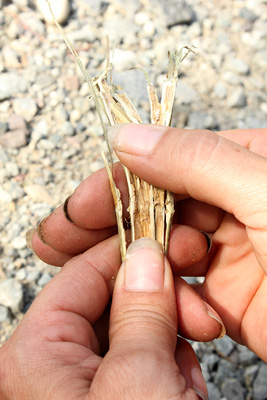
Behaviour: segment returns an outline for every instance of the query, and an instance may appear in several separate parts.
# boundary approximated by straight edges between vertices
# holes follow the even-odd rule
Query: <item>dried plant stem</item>
[[[108,56],[108,62],[106,70],[98,77],[92,79],[82,64],[77,53],[67,38],[62,29],[55,19],[50,5],[49,0],[46,0],[48,4],[54,20],[60,31],[78,66],[82,72],[89,86],[102,125],[105,138],[107,142],[110,155],[110,164],[104,154],[102,154],[105,164],[110,182],[111,191],[113,196],[120,240],[121,256],[124,261],[126,253],[126,233],[124,228],[123,211],[120,192],[116,187],[113,175],[113,167],[110,146],[107,139],[106,128],[103,120],[102,113],[106,115],[110,125],[121,123],[142,123],[140,116],[129,98],[122,88],[113,85],[111,77],[112,67]],[[130,218],[131,230],[131,242],[142,237],[149,237],[161,242],[164,251],[167,255],[171,227],[174,210],[174,201],[173,194],[169,192],[155,187],[142,180],[123,166],[125,172],[129,193],[129,205],[128,210]],[[143,70],[147,82],[147,86],[151,109],[151,124],[170,126],[177,81],[179,65],[192,49],[184,48],[180,52],[169,53],[168,75],[163,87],[161,102],[159,102],[155,88],[151,82],[147,73]]]

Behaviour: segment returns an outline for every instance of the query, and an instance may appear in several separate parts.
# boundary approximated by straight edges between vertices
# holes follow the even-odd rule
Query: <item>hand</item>
[[[146,238],[136,241],[128,248],[126,260],[118,272],[120,257],[117,236],[113,236],[80,255],[71,259],[60,272],[39,294],[13,335],[0,350],[0,400],[87,400],[163,399],[192,400],[207,399],[207,391],[197,359],[192,349],[184,339],[177,339],[177,314],[172,271],[168,262],[164,257],[159,244],[153,240]],[[103,359],[100,355],[105,345],[105,310],[107,309],[112,291],[113,297],[110,315],[109,350]],[[117,274],[117,278],[113,292],[114,278]]]
[[[157,133],[150,131],[149,126],[127,125],[113,140],[113,144],[120,159],[129,169],[150,183],[177,193],[177,205],[175,221],[172,232],[168,257],[177,280],[177,276],[205,276],[204,284],[193,287],[197,294],[217,311],[225,324],[228,335],[238,342],[247,346],[266,362],[267,358],[266,284],[267,256],[266,246],[267,238],[267,189],[266,184],[267,130],[243,130],[219,132],[181,130],[163,128],[162,133],[157,127]],[[100,236],[107,237],[114,232],[115,218],[109,185],[105,170],[101,170],[84,181],[69,200],[68,211],[75,225],[67,221],[62,212],[62,206],[45,222],[44,235],[47,247],[34,234],[33,247],[36,253],[46,262],[61,265],[74,254],[91,246],[94,236],[96,241],[101,240]],[[198,329],[180,292],[176,291],[179,320],[179,334],[197,340],[211,340],[214,334],[203,335],[203,329]],[[128,202],[122,169],[117,164],[115,170],[117,184],[122,192],[124,204]],[[199,231],[209,232],[212,236],[213,242],[212,251],[205,257],[205,239]],[[154,143],[147,155],[148,141],[142,149],[142,138],[155,138],[160,141]],[[99,229],[97,238],[91,229]],[[74,237],[79,236],[79,250]],[[63,233],[65,238],[58,239]]]

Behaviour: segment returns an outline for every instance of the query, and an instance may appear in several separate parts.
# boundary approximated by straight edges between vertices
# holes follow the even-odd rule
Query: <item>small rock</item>
[[[43,273],[41,277],[38,279],[37,284],[42,287],[46,285],[52,278],[52,276],[48,273]]]
[[[67,20],[69,16],[70,12],[70,7],[69,0],[56,0],[58,1],[50,2],[52,10],[54,14],[56,21],[61,24],[64,24]],[[53,18],[47,2],[45,1],[47,0],[36,0],[36,3],[39,10],[42,14],[46,22],[51,23],[53,23]]]
[[[232,108],[237,108],[235,107],[241,108],[246,106],[247,102],[247,98],[246,96],[243,88],[236,88],[229,97],[228,100],[228,106]]]
[[[221,398],[221,394],[219,390],[215,385],[215,384],[211,382],[207,382],[207,386],[209,398],[213,400],[220,400]]]
[[[254,21],[258,18],[257,17],[251,10],[246,7],[242,7],[239,13],[240,17],[247,21],[251,23],[256,22]]]
[[[54,115],[57,122],[61,123],[67,121],[69,117],[68,113],[62,104],[60,104],[56,107]]]
[[[248,63],[243,60],[244,59],[235,58],[233,59],[232,59],[226,63],[225,68],[232,72],[237,73],[241,75],[246,75],[248,74],[250,69]]]
[[[166,0],[163,2],[160,0],[151,0],[150,3],[154,10],[159,10],[160,14],[158,15],[163,19],[164,19],[167,27],[171,27],[179,24],[183,24],[190,25],[195,19],[195,13],[191,6],[187,2],[183,0]]]
[[[5,132],[6,134],[7,128],[7,124],[3,122],[0,121],[0,135],[4,134]]]
[[[65,89],[69,91],[74,90],[79,90],[80,84],[78,76],[74,74],[67,74],[69,75],[65,75],[62,77],[64,84]]]
[[[26,248],[26,239],[23,237],[19,237],[15,238],[12,242],[13,243],[11,243],[14,248],[14,249],[19,250]]]
[[[177,97],[177,103],[181,105],[183,104],[185,105],[189,105],[193,103],[198,101],[199,97],[196,91],[188,84],[180,80],[179,80],[177,84],[177,94],[176,99]]]
[[[73,136],[75,134],[75,130],[73,126],[70,122],[66,121],[60,125],[59,130],[62,135],[67,136]],[[73,118],[73,113],[72,116]]]
[[[8,308],[3,305],[0,305],[0,324],[4,322],[9,323],[11,322],[10,313]]]
[[[15,131],[8,132],[0,136],[0,145],[1,145],[5,148],[20,148],[26,145],[27,144],[27,140],[26,135],[24,131],[19,129],[20,130],[13,130]]]
[[[189,117],[187,123],[187,128],[194,129],[215,129],[217,126],[217,122],[215,118],[215,117],[204,112],[198,111],[196,111],[191,113],[190,112]]]
[[[113,76],[113,80],[115,85],[121,85],[124,90],[132,101],[135,106],[142,102],[144,102],[148,100],[145,78],[141,71],[135,70],[131,70],[129,71],[123,71],[119,73],[114,70]]]
[[[226,356],[229,356],[234,349],[234,343],[231,338],[230,338],[226,335],[221,339],[214,342],[216,349],[218,352]]]
[[[0,204],[7,204],[11,203],[12,199],[10,193],[2,188],[0,186]]]
[[[48,192],[43,186],[39,185],[30,184],[30,185],[25,186],[24,189],[27,194],[32,201],[37,202],[42,202],[53,205],[53,200],[49,193]]]
[[[69,40],[72,42],[79,41],[91,43],[96,39],[94,31],[92,29],[92,24],[88,23],[89,24],[86,24],[82,27],[76,30],[71,31],[68,35]]]
[[[259,366],[257,365],[250,365],[245,369],[244,376],[246,384],[246,386],[251,387],[256,376],[258,372],[259,368]]]
[[[112,62],[115,70],[118,71],[124,71],[133,67],[136,67],[137,65],[136,55],[135,52],[128,50],[116,49],[114,55],[113,61]]]
[[[226,98],[227,94],[227,87],[224,83],[220,82],[219,82],[217,83],[216,83],[213,89],[213,96],[217,98],[222,100]]]
[[[7,68],[5,69],[14,68],[19,68],[20,66],[20,62],[17,53],[9,46],[4,46],[2,50],[2,53],[5,67]]]
[[[0,74],[0,101],[11,98],[13,96],[26,91],[28,86],[28,83],[18,74],[11,72],[9,73],[4,73]]]
[[[0,282],[0,304],[4,305],[6,307],[10,307],[13,312],[17,312],[22,308],[23,302],[23,288],[22,284],[14,279],[10,278]]]
[[[244,400],[244,390],[241,385],[239,381],[236,379],[226,379],[224,383],[223,381],[222,388],[222,392],[226,399],[231,400]]]
[[[13,104],[13,108],[15,112],[16,113],[23,116],[26,121],[29,123],[36,114],[38,109],[35,100],[29,97],[25,97],[23,98],[18,98],[14,100]]]
[[[9,130],[22,130],[26,132],[27,130],[26,124],[24,119],[22,115],[15,114],[11,114],[8,119],[8,124]]]
[[[37,90],[43,89],[52,85],[56,81],[54,77],[48,72],[43,72],[39,74],[38,74],[36,79],[35,84],[37,88]]]
[[[267,365],[265,364],[261,364],[259,371],[254,381],[253,386],[253,399],[256,400],[266,400],[267,398],[266,384],[267,380]]]

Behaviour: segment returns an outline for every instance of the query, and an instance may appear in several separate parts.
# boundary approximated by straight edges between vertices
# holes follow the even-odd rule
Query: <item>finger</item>
[[[209,244],[206,235],[195,229],[186,226],[178,225],[173,225],[170,238],[169,254],[169,258],[171,261],[174,272],[178,272],[183,269],[196,263],[203,259],[209,250]],[[31,242],[31,248],[33,248],[36,255],[47,264],[58,266],[62,266],[76,254],[78,253],[79,248],[72,246],[74,254],[68,254],[69,246],[63,247],[61,248],[67,252],[60,252],[55,250],[41,241],[35,232],[32,237]],[[57,240],[52,234],[52,239]],[[66,235],[69,235],[66,229]]]
[[[181,336],[191,340],[205,342],[220,338],[222,338],[225,334],[225,328],[220,317],[214,309],[208,304],[202,300],[202,299],[190,285],[180,277],[175,277],[175,287],[177,307],[179,326],[178,331]]]
[[[113,290],[114,282],[120,263],[120,255],[118,237],[115,236],[101,243],[79,256],[75,257],[67,263],[63,269],[49,282],[38,296],[31,307],[28,318],[37,321],[42,320],[46,314],[48,319],[53,314],[53,328],[55,333],[55,324],[58,325],[58,334],[62,340],[74,341],[89,346],[91,337],[85,334],[83,329],[80,330],[80,338],[77,331],[74,337],[74,332],[78,330],[74,325],[72,329],[67,329],[56,322],[60,315],[76,315],[88,322],[92,325],[100,318],[108,304]]]
[[[120,375],[120,386],[119,393],[130,393],[132,398],[147,398],[160,399],[169,397],[178,398],[186,394],[191,399],[197,399],[191,388],[186,390],[186,380],[180,373],[174,359],[177,337],[177,320],[175,300],[175,294],[171,270],[168,261],[164,258],[161,247],[158,243],[148,238],[143,238],[136,241],[129,246],[125,261],[118,274],[113,295],[110,323],[110,350],[99,369],[92,386],[91,390],[94,390],[94,385],[99,387],[105,381],[108,386],[108,381],[116,381],[116,376]],[[107,390],[111,398],[118,389],[117,384],[115,388]]]
[[[113,235],[118,231],[115,225],[104,229],[85,229],[78,226],[68,220],[63,211],[63,206],[59,206],[56,210],[39,224],[36,230],[36,233],[41,241],[45,244],[49,246],[57,252],[70,254],[72,255],[81,253],[90,248],[101,241],[102,241]]]
[[[215,232],[219,228],[223,215],[223,211],[217,207],[212,206],[206,203],[197,201],[192,198],[180,201],[176,204],[175,213],[176,214],[175,221],[180,224],[187,225],[195,228],[201,231],[210,232]]]
[[[117,126],[110,134],[110,140],[115,149],[118,156],[124,165],[141,178],[158,187],[164,188],[176,193],[184,193],[195,199],[218,207],[234,215],[237,219],[248,227],[248,234],[253,244],[257,257],[267,273],[267,254],[266,250],[267,232],[266,220],[267,212],[267,185],[266,181],[267,165],[267,159],[239,145],[209,131],[191,130],[182,130],[171,128],[148,125],[141,125],[127,124],[122,126]]]
[[[267,128],[263,129],[245,129],[227,130],[219,132],[217,134],[232,141],[248,149],[257,154],[267,157]]]
[[[197,359],[196,355],[193,350],[189,343],[185,340],[179,337],[177,341],[176,351],[175,352],[175,356],[176,362],[179,367],[181,373],[185,378],[187,387],[192,387],[197,394],[203,399],[207,398],[207,393],[208,393],[206,384],[203,379],[200,365]]]
[[[114,208],[114,203],[110,187],[110,184],[105,167],[85,179],[77,188],[69,199],[68,204],[68,215],[75,225],[85,229],[99,229],[109,227],[116,224],[116,218]],[[122,196],[121,196],[124,207],[125,219],[127,215],[128,199],[128,192],[125,175],[122,167],[120,163],[114,163],[113,174],[116,185],[120,191]]]

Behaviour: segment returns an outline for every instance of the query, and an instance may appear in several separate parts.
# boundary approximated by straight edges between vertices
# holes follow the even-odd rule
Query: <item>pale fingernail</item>
[[[36,228],[32,228],[26,232],[26,239],[27,247],[30,249],[28,250],[33,250],[32,244],[32,240],[33,236],[36,231]]]
[[[198,396],[201,397],[202,400],[208,400],[208,393],[206,383],[202,374],[201,370],[197,367],[193,367],[191,371],[191,375],[193,387],[193,389]]]
[[[112,126],[108,128],[108,138],[111,145],[117,150],[128,153],[136,155],[144,155],[151,154],[159,141],[168,128],[163,126],[158,125],[132,124],[118,124]]]
[[[140,238],[129,245],[124,264],[125,271],[124,280],[126,289],[133,291],[158,291],[163,289],[164,283],[164,257],[161,244],[153,239],[147,238]]]
[[[224,325],[222,321],[219,316],[215,312],[209,304],[204,301],[204,303],[206,310],[207,314],[212,318],[217,321],[220,326],[221,330],[220,335],[215,339],[221,339],[225,336],[226,332],[225,326]]]

